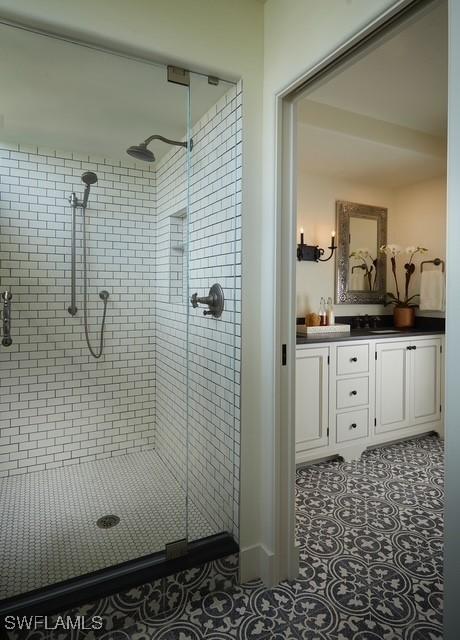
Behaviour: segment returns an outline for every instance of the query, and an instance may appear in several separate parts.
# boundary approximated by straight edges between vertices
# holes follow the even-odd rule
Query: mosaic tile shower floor
[[[170,598],[176,603],[175,609],[160,616],[156,615],[155,582],[111,597],[69,613],[92,614],[99,612],[104,618],[104,630],[97,632],[40,632],[27,636],[11,635],[11,638],[25,637],[37,640],[230,640],[442,640],[443,443],[438,439],[430,436],[366,452],[360,461],[351,463],[327,462],[297,470],[298,537],[301,546],[299,578],[295,581],[283,583],[274,589],[266,589],[259,581],[202,595],[201,585],[208,582],[209,566],[186,572],[170,581]],[[186,583],[199,585],[198,589],[188,589]],[[225,573],[224,563],[219,571]]]
[[[156,452],[152,450],[30,474],[0,479],[0,599],[8,597],[162,550],[166,543],[184,537],[186,521],[185,494]],[[189,505],[190,540],[216,533],[197,509]],[[114,514],[120,517],[120,523],[111,529],[102,529],[96,526],[97,519],[106,514]]]

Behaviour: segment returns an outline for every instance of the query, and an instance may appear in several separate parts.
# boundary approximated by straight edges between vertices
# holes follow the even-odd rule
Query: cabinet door
[[[441,340],[436,338],[431,340],[421,340],[412,342],[411,356],[412,360],[411,369],[411,417],[414,424],[418,424],[440,420],[441,366]]]
[[[328,361],[329,351],[327,347],[314,349],[298,349],[296,355],[296,401],[295,405],[296,417],[296,450],[300,451],[328,445]]]
[[[410,425],[410,356],[412,351],[408,349],[409,342],[399,343],[387,342],[376,345],[377,360],[376,365],[376,423],[375,430],[376,434],[397,430]]]

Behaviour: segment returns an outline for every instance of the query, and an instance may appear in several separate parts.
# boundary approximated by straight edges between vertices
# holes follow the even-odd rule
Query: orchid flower
[[[403,249],[398,245],[392,244],[380,246],[380,251],[390,257],[392,270],[394,278],[396,291],[396,296],[391,293],[387,293],[388,300],[387,304],[391,303],[397,306],[416,306],[414,303],[410,304],[413,299],[419,295],[417,294],[409,297],[409,288],[412,276],[415,271],[415,266],[413,263],[413,259],[416,254],[423,254],[428,252],[427,248],[419,246],[408,246]],[[402,253],[406,253],[409,257],[408,261],[404,264],[405,274],[405,294],[404,299],[401,299],[396,271],[396,257]]]

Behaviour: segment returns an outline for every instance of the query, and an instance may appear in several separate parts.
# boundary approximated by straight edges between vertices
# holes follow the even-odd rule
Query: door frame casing
[[[296,158],[297,152],[295,131],[298,102],[314,83],[343,65],[346,61],[353,60],[373,42],[379,41],[384,33],[394,33],[394,29],[410,14],[437,0],[398,0],[377,17],[286,86],[275,95],[275,215],[274,219],[276,276],[274,282],[274,298],[277,302],[274,308],[274,343],[275,365],[274,369],[275,471],[275,554],[276,562],[273,568],[272,583],[285,579],[296,579],[299,567],[299,550],[295,536],[295,428],[296,264],[297,191]],[[281,354],[284,345],[286,356],[284,366]]]

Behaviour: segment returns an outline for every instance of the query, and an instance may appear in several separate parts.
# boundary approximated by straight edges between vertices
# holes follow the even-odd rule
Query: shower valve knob
[[[192,295],[190,300],[193,308],[197,308],[200,304],[207,305],[209,308],[203,312],[204,316],[209,315],[218,318],[221,316],[224,309],[224,295],[222,287],[217,282],[211,286],[208,296],[202,297],[198,297],[198,292]]]

